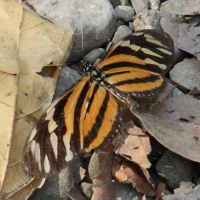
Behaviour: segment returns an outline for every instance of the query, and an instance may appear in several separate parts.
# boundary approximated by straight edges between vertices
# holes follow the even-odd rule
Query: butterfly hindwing
[[[163,76],[172,64],[173,62],[174,47],[173,42],[169,35],[165,33],[160,31],[150,30],[144,30],[136,32],[129,36],[123,39],[110,48],[105,57],[98,65],[98,66],[107,77],[106,81],[116,90],[123,92],[129,93],[134,96],[138,97],[147,98],[151,98],[156,96],[166,85]]]

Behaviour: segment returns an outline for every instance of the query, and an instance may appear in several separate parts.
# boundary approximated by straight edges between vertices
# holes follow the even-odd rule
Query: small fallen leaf
[[[142,167],[144,168],[148,168],[152,165],[151,164],[148,159],[147,156],[151,151],[151,148],[149,138],[142,130],[133,124],[132,123],[132,128],[129,128],[126,135],[126,133],[121,134],[123,135],[121,139],[123,142],[115,151],[115,153],[124,157],[134,162],[138,164]]]
[[[145,194],[149,196],[154,196],[156,193],[154,188],[149,179],[149,175],[147,171],[136,164],[128,162],[129,161],[123,160],[123,163],[120,165],[116,159],[114,161],[113,159],[112,171],[113,175],[117,178],[118,181],[128,184],[132,184],[133,188],[136,188],[137,191],[143,194]]]
[[[79,170],[79,172],[81,180],[85,177],[85,174],[86,170],[84,168],[80,167]]]
[[[88,169],[89,175],[92,181],[92,186],[93,194],[92,199],[97,200],[100,198],[107,200],[115,200],[115,185],[112,181],[111,171],[111,167],[114,153],[113,152],[113,148],[112,144],[107,146],[103,146],[100,148],[96,149],[91,158],[90,161]]]
[[[156,193],[156,197],[155,200],[162,200],[160,199],[164,196],[165,184],[166,183],[159,183],[157,187]]]

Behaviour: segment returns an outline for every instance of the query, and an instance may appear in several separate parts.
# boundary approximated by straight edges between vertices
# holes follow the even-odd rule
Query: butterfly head
[[[88,62],[84,62],[84,72],[86,72],[87,76],[93,81],[98,83],[102,85],[104,84],[105,76],[105,74],[98,68]]]

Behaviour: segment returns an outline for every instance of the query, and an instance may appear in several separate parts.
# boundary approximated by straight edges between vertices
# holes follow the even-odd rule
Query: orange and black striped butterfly
[[[165,32],[150,30],[142,30],[134,33],[121,40],[112,46],[101,61],[95,66],[85,63],[84,71],[88,74],[74,87],[55,100],[35,126],[27,140],[24,148],[22,165],[26,174],[39,178],[48,176],[64,168],[73,157],[81,152],[88,152],[97,147],[111,140],[120,129],[122,118],[122,107],[117,103],[117,99],[131,107],[131,96],[139,98],[152,98],[156,96],[163,90],[166,85],[164,75],[173,62],[174,46],[171,38]]]

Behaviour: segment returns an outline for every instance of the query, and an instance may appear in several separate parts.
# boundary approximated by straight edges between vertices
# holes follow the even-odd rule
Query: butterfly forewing
[[[103,60],[97,65],[107,77],[106,81],[113,87],[117,90],[123,92],[127,92],[134,96],[138,97],[149,98],[156,96],[160,91],[162,91],[166,84],[163,76],[172,64],[173,60],[174,48],[172,39],[166,33],[158,31],[150,30],[146,30],[142,31],[139,31],[125,38],[112,47]]]
[[[122,108],[118,104],[116,101],[115,97],[111,94],[104,88],[93,82],[92,84],[91,82],[91,88],[95,90],[94,91],[91,100],[88,104],[84,121],[84,147],[86,152],[91,150],[99,146],[104,142],[105,143],[112,140],[110,139],[119,131],[121,123],[121,118]]]

